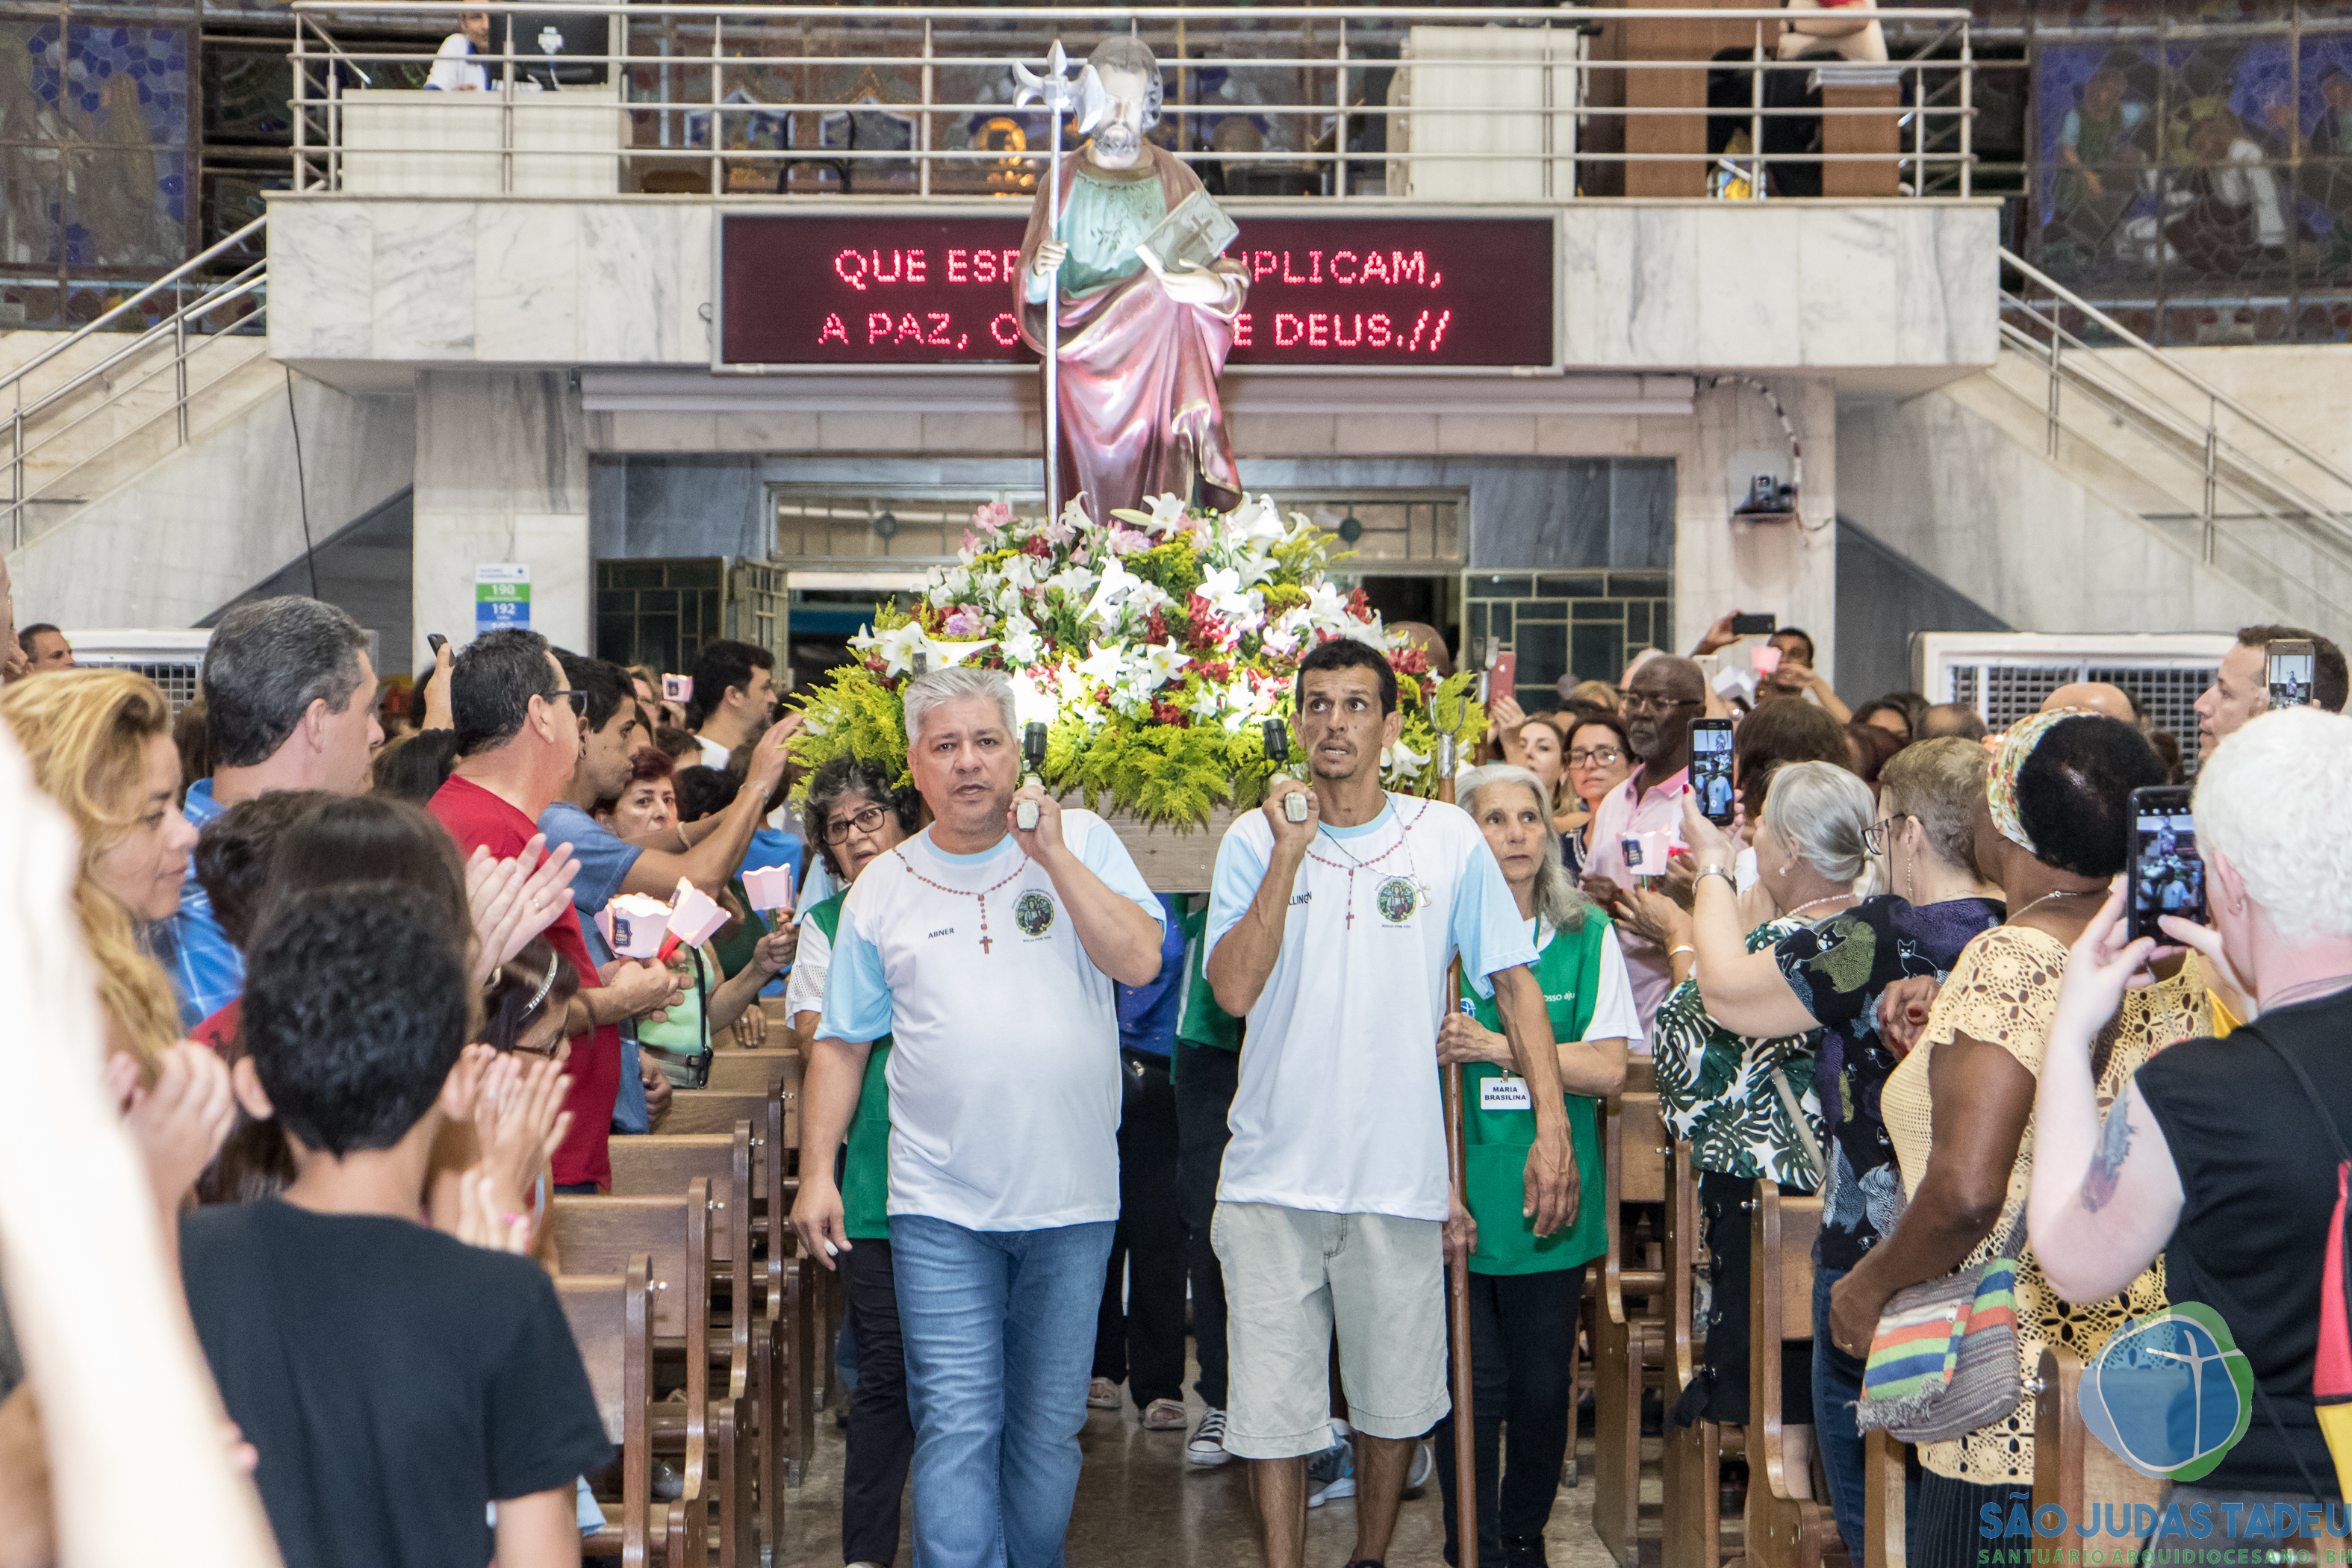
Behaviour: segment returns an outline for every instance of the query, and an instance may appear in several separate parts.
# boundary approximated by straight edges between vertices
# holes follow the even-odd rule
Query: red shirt
[[[604,1025],[573,1039],[566,1069],[572,1081],[566,1103],[573,1117],[570,1130],[553,1159],[553,1182],[560,1186],[593,1182],[602,1190],[610,1189],[609,1134],[622,1067],[618,1025]],[[427,810],[444,825],[466,857],[481,845],[499,859],[517,857],[538,830],[532,820],[509,803],[468,780],[452,776],[427,803]],[[577,971],[583,989],[602,984],[582,935],[575,909],[568,903],[543,935]]]
[[[242,999],[240,995],[204,1020],[190,1032],[189,1037],[206,1045],[224,1056],[233,1044],[240,1029]]]

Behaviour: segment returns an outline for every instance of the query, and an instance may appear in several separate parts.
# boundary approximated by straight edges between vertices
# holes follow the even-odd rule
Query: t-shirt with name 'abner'
[[[1053,879],[1009,835],[979,855],[954,855],[938,848],[929,827],[869,863],[848,892],[835,937],[818,1035],[855,1042],[893,1037],[886,1075],[890,1106],[888,1214],[927,1215],[978,1231],[1029,1230],[1117,1219],[1120,1208],[1117,1134],[1121,1100],[1118,1024],[1113,982],[1089,958]],[[1091,811],[1063,810],[1062,840],[1092,872],[1164,926],[1165,913],[1113,829]]]

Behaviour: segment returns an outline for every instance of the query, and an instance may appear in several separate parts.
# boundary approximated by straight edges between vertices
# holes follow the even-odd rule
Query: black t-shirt
[[[2168,1142],[2184,1194],[2182,1213],[2166,1251],[2168,1299],[2201,1302],[2221,1314],[2315,1482],[2332,1497],[2335,1468],[2317,1427],[2312,1398],[2326,1245],[2337,1193],[2336,1147],[2294,1075],[2264,1041],[2276,1042],[2309,1074],[2348,1144],[2352,1134],[2352,993],[2270,1010],[2225,1039],[2199,1038],[2174,1045],[2140,1068],[2134,1079]],[[2303,1493],[2309,1489],[2258,1394],[2244,1437],[2200,1484],[2207,1487]]]
[[[550,1279],[530,1258],[471,1247],[417,1224],[394,1217],[317,1214],[272,1199],[196,1210],[182,1221],[182,1268],[195,1328],[229,1414],[260,1455],[256,1479],[287,1568],[453,1568],[487,1563],[494,1547],[486,1505],[572,1484],[612,1458],[592,1390]]]

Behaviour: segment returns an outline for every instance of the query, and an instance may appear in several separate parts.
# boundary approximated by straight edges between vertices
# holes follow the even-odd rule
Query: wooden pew
[[[768,1047],[755,1050],[724,1049],[714,1051],[706,1090],[714,1092],[770,1094],[782,1088],[799,1092],[804,1064],[798,1049]]]
[[[1627,1568],[1638,1562],[1641,1413],[1645,1365],[1663,1367],[1665,1354],[1664,1268],[1628,1267],[1625,1206],[1664,1202],[1667,1141],[1654,1092],[1628,1092],[1606,1100],[1601,1117],[1608,1245],[1602,1258],[1595,1315],[1595,1429],[1593,1528],[1612,1554]],[[1628,1298],[1646,1298],[1646,1310],[1631,1309]]]
[[[2034,1474],[2032,1502],[2035,1516],[2051,1504],[2064,1509],[2070,1526],[2084,1520],[2085,1507],[2112,1504],[2119,1510],[2142,1503],[2159,1505],[2166,1483],[2136,1471],[2088,1431],[2082,1418],[2078,1390],[2085,1367],[2071,1347],[2046,1345],[2038,1363],[2039,1390],[2035,1394]],[[2132,1544],[2100,1535],[2087,1541],[2073,1536],[2047,1544],[2072,1547],[2104,1545],[2111,1552]]]
[[[686,1510],[672,1503],[655,1508],[651,1501],[651,1439],[652,1341],[650,1324],[651,1259],[640,1255],[621,1276],[569,1276],[555,1280],[557,1294],[591,1383],[607,1434],[620,1452],[621,1490],[617,1504],[604,1504],[605,1528],[582,1537],[583,1556],[618,1556],[625,1568],[641,1568],[655,1556],[675,1564],[683,1561]]]
[[[650,1258],[652,1336],[685,1352],[685,1405],[656,1404],[650,1417],[656,1446],[683,1453],[681,1505],[686,1509],[685,1550],[676,1563],[698,1568],[708,1557],[708,1511],[715,1495],[719,1510],[720,1568],[757,1568],[750,1414],[743,1402],[715,1395],[710,1386],[711,1222],[715,1211],[709,1181],[697,1180],[680,1198],[558,1197],[550,1206],[548,1223],[566,1274],[609,1275],[625,1270],[630,1259]],[[731,1365],[722,1390],[740,1382]]]
[[[1847,1555],[1827,1500],[1799,1499],[1791,1494],[1782,1436],[1781,1347],[1786,1341],[1812,1339],[1813,1245],[1822,1221],[1820,1197],[1783,1197],[1772,1183],[1759,1181],[1753,1219],[1754,1249],[1751,1290],[1749,1482],[1747,1497],[1746,1545],[1751,1568],[1822,1568],[1825,1563],[1844,1563]]]
[[[1743,1430],[1704,1420],[1678,1429],[1668,1420],[1662,1460],[1664,1535],[1662,1558],[1666,1568],[1715,1568],[1736,1553],[1739,1520],[1731,1521],[1731,1539],[1727,1541],[1721,1511],[1721,1464],[1724,1457],[1745,1452]],[[1668,1152],[1664,1242],[1666,1286],[1664,1402],[1669,1413],[1695,1375],[1704,1352],[1704,1341],[1693,1321],[1696,1282],[1704,1256],[1697,1193],[1697,1174],[1689,1143],[1682,1141]]]
[[[797,1151],[800,1143],[798,1080],[772,1090],[727,1091],[713,1088],[699,1090],[681,1089],[673,1093],[670,1109],[656,1131],[663,1136],[731,1132],[736,1121],[751,1120],[756,1127],[765,1121],[766,1106],[772,1093],[782,1098],[785,1113],[785,1149]]]
[[[1882,1429],[1864,1433],[1865,1469],[1864,1568],[1906,1568],[1907,1496],[1906,1491],[1907,1447]]]
[[[768,1269],[754,1257],[753,1236],[768,1234],[768,1207],[764,1195],[766,1144],[748,1121],[738,1122],[732,1137],[701,1134],[615,1138],[611,1146],[614,1196],[667,1196],[682,1194],[698,1179],[709,1181],[713,1204],[724,1220],[713,1227],[714,1278],[729,1286],[728,1354],[722,1359],[714,1344],[713,1363],[748,1369],[748,1384],[730,1384],[727,1397],[750,1400],[757,1422],[760,1538],[774,1551],[778,1489],[796,1483],[811,1453],[794,1445],[795,1433],[813,1435],[813,1422],[800,1422],[794,1401],[806,1401],[811,1367],[790,1362],[791,1348],[806,1342],[795,1320],[800,1303],[787,1300],[782,1317],[771,1318],[761,1299],[767,1293]]]

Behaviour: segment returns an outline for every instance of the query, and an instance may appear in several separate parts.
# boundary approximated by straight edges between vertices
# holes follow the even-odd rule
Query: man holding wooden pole
[[[1304,1568],[1306,1455],[1328,1445],[1328,1347],[1336,1330],[1350,1420],[1360,1436],[1354,1565],[1377,1565],[1386,1552],[1414,1442],[1448,1411],[1444,1263],[1469,1242],[1467,1214],[1451,1183],[1433,1042],[1446,1007],[1445,971],[1458,952],[1475,991],[1495,995],[1537,1122],[1525,1177],[1526,1213],[1541,1237],[1571,1223],[1580,1195],[1547,1006],[1528,967],[1536,956],[1499,867],[1470,816],[1451,805],[1386,794],[1380,762],[1401,727],[1393,670],[1368,644],[1336,638],[1308,654],[1297,673],[1296,731],[1311,782],[1275,780],[1263,810],[1236,820],[1219,848],[1208,925],[1207,976],[1222,1007],[1249,1018],[1212,1236],[1226,1279],[1232,1388],[1225,1447],[1248,1461],[1266,1568]],[[1285,798],[1306,796],[1298,821]]]

